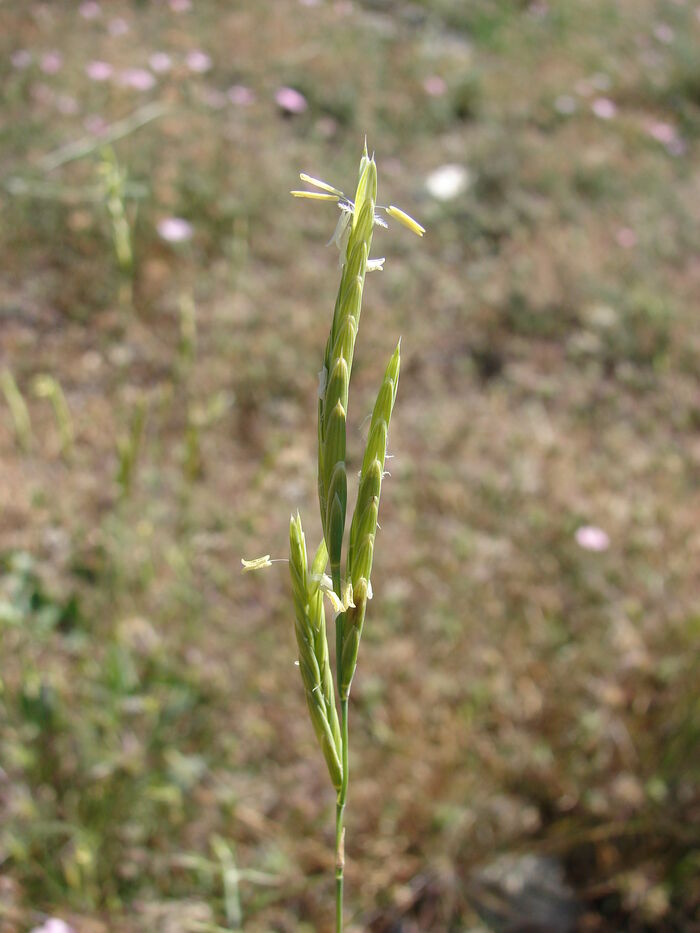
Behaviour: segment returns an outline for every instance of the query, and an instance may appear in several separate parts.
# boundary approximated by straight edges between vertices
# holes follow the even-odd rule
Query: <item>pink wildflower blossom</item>
[[[109,80],[113,73],[113,66],[107,62],[98,60],[94,60],[87,63],[85,67],[86,74],[91,80],[100,82]]]
[[[653,35],[658,41],[664,44],[670,44],[673,42],[675,34],[673,28],[666,23],[657,23],[653,29]]]
[[[209,55],[200,50],[192,50],[186,57],[186,64],[189,70],[195,73],[204,73],[210,70],[212,66],[212,61]]]
[[[594,526],[582,526],[576,531],[575,536],[576,542],[582,549],[595,552],[602,552],[607,550],[610,545],[610,540],[608,534],[601,528]]]
[[[249,88],[243,85],[234,85],[226,91],[229,102],[238,106],[248,106],[254,102],[255,98],[254,92]]]
[[[92,0],[88,0],[80,5],[79,12],[82,17],[88,20],[92,20],[98,18],[101,14],[100,4]]]
[[[128,22],[123,18],[119,17],[110,20],[108,24],[108,31],[111,36],[118,37],[128,34],[130,28]]]
[[[22,69],[26,68],[31,64],[32,58],[31,53],[23,48],[12,53],[10,61],[13,67],[17,69]]]
[[[79,110],[79,106],[77,100],[69,94],[59,94],[56,98],[55,103],[57,110],[64,115],[75,115]]]
[[[162,239],[170,243],[178,243],[185,242],[191,239],[193,234],[193,230],[192,226],[187,220],[177,217],[170,217],[162,219],[158,222],[157,227],[158,232]]]
[[[637,243],[637,236],[634,230],[628,227],[622,227],[616,233],[615,238],[618,245],[625,249],[632,249]]]
[[[75,933],[74,929],[61,919],[54,917],[50,917],[40,926],[33,928],[29,933]]]
[[[54,74],[61,70],[63,63],[63,57],[60,52],[54,50],[44,54],[40,61],[40,67],[43,72],[47,74]]]
[[[447,90],[447,85],[445,81],[441,76],[436,75],[432,75],[425,78],[423,86],[427,94],[432,97],[439,97],[444,95]]]
[[[85,129],[90,133],[96,136],[100,136],[103,135],[107,127],[107,123],[103,117],[97,114],[92,114],[87,116],[83,122]]]
[[[612,119],[617,114],[617,108],[614,102],[608,98],[601,97],[594,99],[591,105],[591,110],[599,119],[608,120]]]
[[[308,108],[308,103],[305,97],[298,91],[290,87],[280,87],[275,94],[275,100],[278,105],[285,113],[297,115],[305,112]]]
[[[127,69],[120,73],[119,78],[119,82],[122,86],[141,91],[147,91],[153,88],[155,84],[155,78],[147,69],[134,68],[132,69]]]
[[[170,55],[164,52],[154,52],[149,59],[149,66],[151,70],[157,73],[163,73],[169,71],[172,66],[172,59]]]
[[[565,116],[569,116],[575,112],[577,108],[577,101],[572,95],[564,94],[557,97],[554,102],[554,107],[557,112]]]
[[[647,132],[655,140],[663,145],[668,145],[674,142],[677,138],[677,134],[675,129],[672,124],[660,121],[653,121],[647,124]]]

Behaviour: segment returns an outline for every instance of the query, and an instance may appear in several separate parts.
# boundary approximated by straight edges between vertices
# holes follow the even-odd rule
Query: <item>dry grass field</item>
[[[310,540],[320,536],[315,477],[317,377],[338,281],[337,254],[324,246],[336,223],[336,207],[289,198],[303,170],[351,191],[365,133],[378,159],[380,201],[402,205],[429,229],[422,241],[396,225],[374,236],[387,270],[368,279],[349,410],[349,473],[359,469],[367,413],[397,335],[402,334],[402,378],[391,428],[391,476],[384,489],[370,611],[351,700],[353,776],[347,816],[347,916],[352,931],[690,931],[700,929],[700,328],[700,6],[690,0],[249,0],[106,0],[87,2],[0,2],[0,930],[60,932],[49,916],[80,933],[327,930],[331,926],[334,799],[308,718],[297,669],[288,571],[279,563],[259,575],[240,575],[241,556],[286,557],[289,513],[300,508]]]

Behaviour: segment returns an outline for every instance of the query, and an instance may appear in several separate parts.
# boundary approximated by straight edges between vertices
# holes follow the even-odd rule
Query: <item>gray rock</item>
[[[473,907],[495,933],[574,933],[582,908],[573,890],[566,880],[563,866],[556,858],[533,855],[506,855],[499,857],[474,873],[468,886],[468,893]]]

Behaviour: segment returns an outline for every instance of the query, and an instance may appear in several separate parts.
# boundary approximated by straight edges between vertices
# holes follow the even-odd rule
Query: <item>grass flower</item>
[[[292,190],[294,197],[335,203],[341,212],[330,242],[339,248],[341,277],[318,386],[318,462],[317,483],[323,538],[310,565],[301,520],[298,512],[290,521],[290,564],[300,671],[311,718],[336,794],[336,931],[343,930],[344,842],[344,815],[349,783],[348,725],[349,693],[355,671],[368,600],[372,598],[371,576],[380,499],[389,426],[397,391],[400,365],[400,339],[389,361],[372,413],[352,519],[345,562],[343,557],[348,491],[346,463],[346,421],[350,380],[360,319],[366,272],[383,269],[385,258],[369,259],[375,225],[387,227],[386,217],[397,221],[421,237],[426,230],[401,208],[377,206],[377,168],[365,145],[354,197],[350,199],[340,188],[303,172],[299,178],[313,190]],[[330,665],[323,598],[327,599],[334,614],[336,642],[335,687]],[[244,572],[270,566],[269,554],[255,560],[242,562]]]
[[[268,554],[261,557],[248,560],[245,559],[241,559],[242,567],[243,572],[249,572],[265,568],[272,565],[269,554]]]

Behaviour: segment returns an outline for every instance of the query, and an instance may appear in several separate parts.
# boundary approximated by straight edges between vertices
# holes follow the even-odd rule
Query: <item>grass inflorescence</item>
[[[290,566],[293,588],[299,663],[311,719],[337,795],[336,818],[336,931],[343,928],[344,846],[344,813],[349,786],[348,703],[368,601],[372,597],[371,572],[389,425],[398,387],[400,363],[400,339],[390,359],[374,407],[360,474],[358,495],[351,523],[345,566],[342,561],[348,496],[346,457],[348,396],[366,274],[383,266],[384,260],[369,259],[375,225],[388,226],[377,209],[377,166],[364,148],[354,200],[347,198],[340,189],[303,173],[300,178],[320,191],[292,191],[293,196],[337,203],[341,214],[332,240],[340,251],[341,277],[319,381],[318,424],[318,491],[323,537],[310,566],[299,512],[290,521]],[[335,680],[341,712],[338,717],[325,621],[324,591],[334,611],[336,635]],[[425,229],[401,209],[391,206],[380,209],[422,237]],[[254,561],[243,561],[245,571],[270,565],[268,556]],[[330,563],[330,578],[325,573]]]

